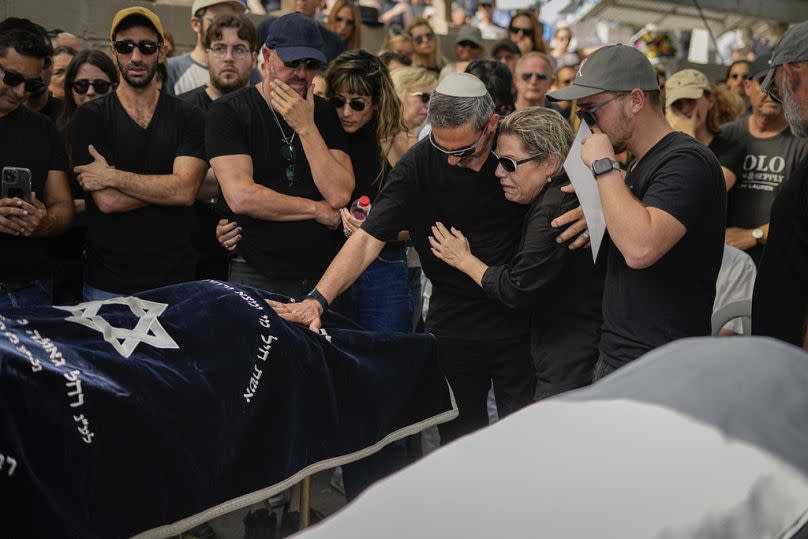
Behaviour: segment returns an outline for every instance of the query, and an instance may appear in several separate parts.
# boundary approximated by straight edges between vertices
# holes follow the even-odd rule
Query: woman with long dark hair
[[[56,125],[59,132],[64,136],[66,141],[69,140],[69,126],[76,109],[83,104],[112,91],[118,83],[118,72],[109,56],[103,52],[95,50],[83,50],[76,54],[66,70],[64,81],[64,106]]]

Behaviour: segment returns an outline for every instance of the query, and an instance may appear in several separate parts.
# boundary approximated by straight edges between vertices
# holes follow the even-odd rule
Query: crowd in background
[[[6,254],[0,266],[0,309],[101,300],[185,281],[204,279],[227,280],[317,302],[324,308],[335,308],[368,330],[409,332],[451,326],[445,319],[428,320],[430,315],[457,316],[443,294],[434,295],[421,267],[425,249],[435,254],[422,264],[445,287],[462,272],[466,281],[459,297],[472,297],[478,288],[504,306],[499,314],[526,308],[520,294],[534,294],[512,274],[537,218],[537,199],[554,208],[552,219],[580,210],[574,196],[544,186],[566,181],[560,165],[581,122],[597,126],[599,108],[587,97],[550,100],[548,93],[569,91],[595,51],[575,51],[570,28],[556,28],[549,43],[535,9],[515,12],[505,28],[496,23],[493,3],[478,2],[472,18],[464,6],[453,5],[452,22],[459,26],[451,59],[443,56],[425,3],[384,2],[375,7],[337,0],[322,11],[316,0],[298,0],[296,15],[268,18],[256,27],[239,1],[195,0],[190,21],[197,40],[192,51],[176,56],[169,31],[151,11],[137,7],[119,12],[111,26],[108,47],[94,51],[70,33],[49,31],[27,20],[10,18],[0,23],[0,163],[19,179],[28,175],[30,187],[4,196],[0,205],[0,246]],[[760,86],[769,71],[770,50],[768,54],[733,62],[723,80],[712,80],[694,68],[671,73],[655,65],[661,111],[668,126],[707,147],[720,165],[726,199],[725,249],[715,284],[714,311],[739,301],[751,302],[756,272],[769,236],[770,207],[808,153],[808,140],[792,134],[783,106]],[[459,171],[483,142],[490,145],[505,197],[496,183],[490,209],[513,214],[499,252],[472,242],[470,251],[487,261],[476,274],[470,253],[462,251],[463,232],[436,226],[429,239],[376,217],[367,229],[385,237],[379,254],[357,280],[337,298],[323,296],[316,285],[348,238],[358,232],[389,184],[398,187],[414,152],[437,152]],[[591,382],[595,367],[605,266],[585,264],[589,251],[584,255],[542,267],[572,270],[592,285],[581,302],[588,307],[587,360],[574,384],[514,389],[485,374],[484,393],[494,379],[494,394],[502,415],[519,408],[527,390],[530,401]],[[478,97],[489,96],[494,115],[465,146],[446,149],[446,129],[460,128],[441,118],[434,99]],[[345,469],[345,491],[352,498],[370,482],[399,467],[404,448],[391,445],[374,461]],[[536,334],[559,320],[537,311],[522,335],[500,327],[502,342],[519,341],[518,353],[528,357],[558,344],[536,343]],[[362,23],[386,24],[390,30],[379,52],[362,49]],[[520,196],[519,165],[540,155],[541,181]],[[630,145],[615,148],[616,167],[630,172],[638,160]],[[574,226],[557,240],[575,251],[589,241]],[[259,506],[248,517],[253,529],[276,526]],[[460,73],[480,79],[484,90],[458,88]],[[252,13],[273,12],[278,3],[248,0]],[[723,326],[721,334],[744,333],[738,321]],[[384,198],[385,212],[403,211]],[[530,139],[530,133],[548,133],[546,138]],[[530,148],[532,157],[512,157]],[[364,210],[354,203],[367,196]],[[497,40],[488,51],[484,40]]]

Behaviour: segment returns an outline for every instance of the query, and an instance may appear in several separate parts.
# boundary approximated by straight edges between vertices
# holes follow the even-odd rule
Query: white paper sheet
[[[575,189],[578,198],[582,206],[587,223],[591,245],[593,261],[596,260],[606,229],[605,220],[596,181],[591,170],[581,159],[581,152],[582,140],[592,134],[586,122],[581,122],[581,125],[564,164],[564,168]]]

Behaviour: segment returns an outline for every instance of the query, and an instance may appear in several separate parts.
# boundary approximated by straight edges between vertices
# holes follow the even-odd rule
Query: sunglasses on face
[[[117,53],[126,55],[131,54],[136,47],[141,54],[147,56],[155,54],[159,51],[163,44],[162,42],[147,40],[142,40],[136,43],[132,40],[122,40],[120,41],[114,41],[113,46]]]
[[[415,97],[419,97],[423,104],[428,104],[431,98],[431,93],[427,92],[412,92],[408,95]]]
[[[435,37],[435,35],[431,33],[427,33],[427,34],[417,36],[413,36],[413,42],[420,45],[421,43],[426,42],[432,41]]]
[[[454,150],[447,150],[438,145],[434,138],[434,133],[430,131],[429,140],[432,146],[439,151],[449,157],[465,158],[473,155],[476,149],[486,132],[487,130],[483,129],[477,141],[472,145],[465,148]]]
[[[523,81],[528,82],[535,76],[539,81],[544,81],[548,79],[548,77],[545,73],[539,72],[525,72],[520,74]]]
[[[358,98],[354,98],[347,100],[341,96],[335,96],[331,98],[332,105],[337,109],[342,109],[347,103],[350,107],[354,111],[360,112],[364,110],[366,106],[365,102]]]
[[[109,92],[112,86],[112,82],[101,79],[92,80],[86,79],[78,79],[73,82],[72,88],[77,94],[83,95],[87,93],[91,85],[97,94],[105,94]]]
[[[597,113],[611,102],[627,94],[621,93],[602,103],[588,110],[578,109],[576,112],[577,117],[585,122],[590,126],[594,126],[597,125]]]
[[[532,28],[528,28],[510,27],[509,32],[513,34],[521,34],[525,36],[526,37],[532,37],[534,33],[534,31]]]
[[[778,104],[782,104],[783,100],[779,93],[775,83],[776,73],[770,80],[768,85],[764,86],[761,80],[761,86],[760,88],[763,93],[767,94],[769,98],[773,101]]]
[[[284,66],[289,69],[293,70],[297,70],[302,64],[305,70],[310,71],[318,71],[321,67],[321,62],[316,59],[300,59],[287,62],[283,62]]]
[[[469,41],[463,41],[456,44],[459,46],[465,48],[472,48],[476,49],[480,46],[473,42]]]
[[[539,159],[541,157],[537,155],[529,157],[519,160],[515,160],[511,158],[497,155],[496,152],[492,152],[494,156],[497,160],[500,165],[508,172],[514,172],[518,166],[527,162]]]
[[[30,79],[26,79],[22,74],[8,70],[0,64],[0,69],[3,73],[3,83],[12,88],[19,86],[20,84],[24,84],[25,92],[32,93],[36,93],[42,90],[45,86],[40,77]]]

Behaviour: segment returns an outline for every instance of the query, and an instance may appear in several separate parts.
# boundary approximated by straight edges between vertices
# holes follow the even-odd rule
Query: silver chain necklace
[[[293,133],[291,137],[287,139],[284,130],[281,125],[275,111],[267,97],[265,86],[266,81],[265,78],[262,82],[262,93],[265,100],[271,112],[275,122],[281,134],[282,139],[285,145],[292,146],[296,133],[293,128]]]

